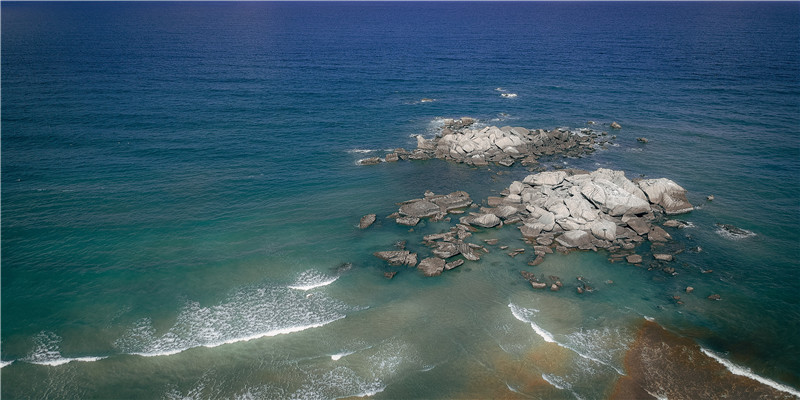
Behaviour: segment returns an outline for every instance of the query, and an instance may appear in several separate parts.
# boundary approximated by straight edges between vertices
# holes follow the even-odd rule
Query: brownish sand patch
[[[655,322],[646,321],[638,333],[636,340],[627,353],[625,359],[626,375],[618,380],[611,399],[652,399],[656,396],[668,398],[672,400],[685,399],[795,399],[792,395],[777,390],[747,377],[732,374],[722,365],[702,352],[700,346],[690,339],[678,336],[667,331]]]

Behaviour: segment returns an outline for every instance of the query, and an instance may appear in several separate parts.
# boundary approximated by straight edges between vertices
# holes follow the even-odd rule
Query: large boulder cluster
[[[624,172],[607,169],[599,169],[592,172],[577,170],[557,170],[528,175],[521,181],[515,181],[502,193],[502,197],[488,197],[485,207],[479,207],[473,203],[468,193],[461,191],[443,195],[426,192],[424,198],[402,202],[398,211],[390,215],[398,224],[414,226],[424,217],[433,221],[450,220],[447,214],[462,214],[456,224],[447,231],[425,236],[421,242],[431,248],[432,255],[417,263],[418,255],[405,249],[379,252],[374,254],[392,265],[416,266],[425,276],[435,276],[462,265],[464,261],[478,261],[487,249],[483,246],[465,241],[475,230],[497,228],[510,224],[517,224],[525,241],[533,247],[535,258],[528,264],[539,265],[546,254],[558,251],[607,249],[615,257],[637,265],[643,261],[642,256],[632,253],[637,245],[647,240],[657,247],[671,239],[670,235],[656,223],[659,215],[684,213],[694,209],[685,196],[687,191],[669,179],[639,179],[632,181],[626,178]],[[669,262],[674,258],[668,253],[653,253],[655,261]],[[508,254],[513,257],[526,250],[518,249]],[[664,271],[674,274],[674,268],[664,267]],[[536,288],[544,283],[531,281]],[[486,244],[497,244],[495,239]]]
[[[686,197],[686,190],[669,179],[647,179],[632,181],[627,179],[622,171],[599,169],[593,172],[572,170],[550,171],[527,176],[523,181],[515,181],[508,188],[496,209],[507,215],[511,207],[516,209],[522,224],[519,228],[524,238],[531,243],[547,246],[554,241],[562,249],[574,248],[587,250],[601,248],[610,250],[631,249],[646,239],[652,242],[663,242],[670,239],[669,233],[653,223],[659,213],[676,214],[687,212],[693,209]]]
[[[499,165],[510,166],[517,162],[527,165],[535,165],[539,157],[549,155],[579,156],[593,152],[598,147],[606,146],[610,140],[605,132],[600,133],[588,128],[573,130],[562,128],[549,130],[539,129],[531,130],[523,127],[497,126],[476,127],[475,120],[467,117],[459,119],[446,119],[440,132],[432,140],[417,135],[417,148],[411,152],[400,148],[386,155],[384,161],[391,162],[400,159],[414,159],[418,160],[436,158],[479,166],[495,163]],[[374,157],[360,161],[364,164],[374,164],[380,162],[380,158]]]

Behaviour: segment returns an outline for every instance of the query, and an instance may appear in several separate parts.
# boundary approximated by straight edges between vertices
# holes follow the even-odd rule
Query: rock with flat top
[[[641,263],[643,260],[642,256],[637,254],[631,254],[633,255],[629,255],[625,258],[628,263],[635,264]]]
[[[431,217],[437,214],[441,211],[440,207],[436,204],[430,201],[423,199],[420,200],[412,201],[401,206],[399,210],[400,214],[407,216],[419,218]]]
[[[421,260],[417,268],[422,272],[424,276],[428,277],[437,276],[441,274],[445,267],[446,262],[442,259],[437,257],[429,257]]]

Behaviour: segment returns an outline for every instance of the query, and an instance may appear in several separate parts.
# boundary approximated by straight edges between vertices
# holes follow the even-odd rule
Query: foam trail
[[[579,400],[583,400],[579,395],[572,390],[572,386],[569,383],[558,377],[553,375],[542,374],[542,378],[547,382],[553,386],[560,390],[568,390],[575,398]]]
[[[345,318],[343,314],[342,316],[326,322],[307,325],[284,328],[242,337],[239,337],[217,342],[188,347],[156,352],[133,352],[129,354],[142,356],[146,357],[165,356],[177,354],[190,349],[198,347],[214,348],[222,345],[248,341],[266,337],[270,337],[285,334],[293,333],[323,326],[340,319]]]
[[[287,287],[298,290],[307,291],[319,287],[326,286],[336,281],[340,277],[334,277],[318,282],[303,284],[293,285]]]
[[[566,347],[555,341],[555,340],[550,333],[543,329],[533,322],[529,322],[534,331],[540,336],[547,342],[554,343],[558,344],[559,346]]]
[[[343,353],[338,353],[330,356],[333,361],[337,361],[342,358],[355,353],[356,352],[341,352]]]
[[[0,359],[0,368],[2,368],[11,364],[15,362],[15,360],[7,361],[1,361]]]
[[[347,398],[352,397],[356,397],[360,398],[365,397],[371,397],[375,395],[384,391],[386,387],[387,386],[382,386],[369,390],[365,391],[361,393],[350,396],[348,396],[338,397],[337,399]]]
[[[346,151],[349,153],[359,153],[363,154],[367,153],[376,152],[379,150],[371,149],[361,149],[355,148],[357,149],[351,149]]]
[[[752,373],[748,368],[741,367],[725,359],[706,349],[701,347],[701,351],[708,356],[725,366],[727,370],[736,375],[744,376],[783,392],[788,393],[799,398],[800,398],[800,392],[790,387]]]
[[[554,343],[575,353],[584,358],[607,366],[615,370],[619,374],[624,376],[626,374],[622,370],[608,363],[591,356],[583,353],[568,345],[563,344],[555,340],[552,334],[539,326],[524,315],[524,309],[520,308],[513,304],[509,304],[509,308],[511,308],[513,316],[523,322],[529,323],[534,331],[547,342]]]
[[[66,364],[74,361],[79,362],[92,362],[107,358],[108,357],[78,357],[74,358],[60,358],[51,360],[35,361],[30,361],[30,363],[40,365],[56,366]]]
[[[158,333],[151,318],[144,318],[131,327],[124,335],[115,341],[115,346],[123,353],[144,356],[163,356],[176,354],[192,348],[200,347],[213,348],[221,345],[298,332],[326,325],[345,317],[347,312],[359,309],[327,297],[323,291],[310,296],[303,291],[281,286],[246,286],[234,292],[224,301],[215,305],[203,306],[196,302],[189,302],[180,310],[172,327],[162,333]],[[303,275],[299,286],[316,285],[329,281],[331,276],[312,271]],[[46,357],[45,360],[58,357]]]

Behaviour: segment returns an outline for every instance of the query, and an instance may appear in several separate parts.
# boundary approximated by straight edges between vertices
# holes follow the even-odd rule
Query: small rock
[[[396,271],[392,271],[390,272],[385,272],[384,275],[387,279],[392,279],[397,273]]]
[[[706,274],[711,273],[714,271],[710,269],[708,270],[701,270],[701,273]]]
[[[687,288],[686,286],[685,292],[688,294],[692,293],[694,290],[694,288],[690,286],[688,286]]]
[[[463,259],[459,259],[445,264],[445,270],[450,270],[458,267],[464,264],[465,261]]]
[[[582,287],[578,286],[577,288],[577,292],[578,294],[582,294],[584,293],[584,289]]]
[[[498,243],[499,239],[486,239],[483,241],[489,245],[496,245]]]
[[[714,199],[714,195],[708,195],[707,197],[707,201],[713,201]]]
[[[557,284],[553,283],[550,287],[551,291],[558,291],[560,288]]]
[[[536,275],[532,273],[527,271],[520,271],[521,274],[523,278],[531,282],[533,282],[537,281]]]
[[[658,253],[660,254],[653,254],[653,256],[656,260],[669,262],[672,261],[673,261],[673,256],[670,254],[664,254]]]
[[[681,228],[685,228],[686,224],[681,221],[677,220],[668,220],[663,223],[664,227]]]
[[[648,143],[648,139],[644,137],[637,137],[636,140],[642,143]]]
[[[621,125],[615,121],[611,123],[610,126],[613,129],[621,129]]]
[[[540,255],[534,259],[527,263],[531,266],[536,266],[540,264],[544,261],[544,257]]]
[[[635,264],[641,263],[643,260],[641,255],[635,254],[633,254],[626,257],[626,260],[628,263]]]
[[[543,289],[547,287],[547,285],[546,283],[538,282],[531,282],[531,286],[535,289]]]
[[[364,216],[363,216],[360,221],[359,226],[360,229],[365,229],[373,224],[376,220],[376,214],[369,214]]]
[[[370,158],[362,159],[357,162],[361,165],[375,165],[380,163],[381,159],[378,157],[372,157]]]
[[[418,224],[420,220],[419,218],[410,216],[405,216],[407,217],[398,217],[396,220],[397,223],[403,225],[410,226],[414,226]]]
[[[484,228],[491,228],[497,226],[501,222],[500,218],[493,214],[482,214],[472,219],[470,223]]]
[[[712,300],[721,300],[721,296],[718,294],[713,294],[707,297],[709,298],[707,299]]]
[[[509,246],[503,245],[504,246],[500,246],[500,248],[501,250],[505,250],[509,248]]]
[[[665,231],[661,228],[657,226],[653,226],[648,234],[648,239],[652,242],[664,242],[672,239],[670,235]]]

